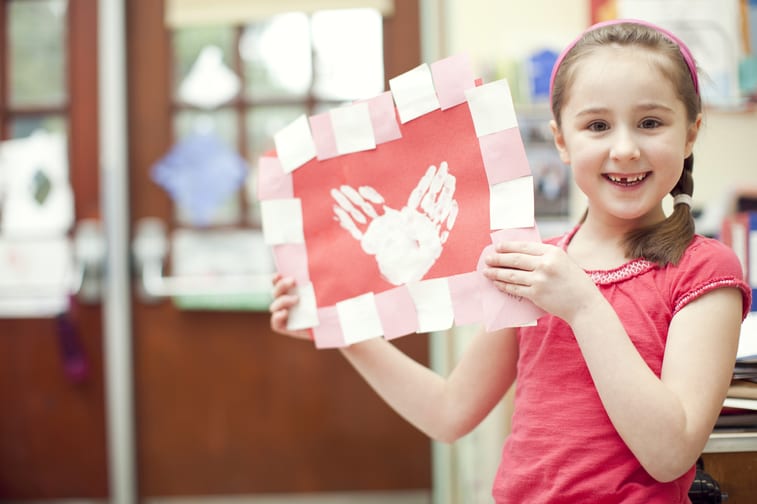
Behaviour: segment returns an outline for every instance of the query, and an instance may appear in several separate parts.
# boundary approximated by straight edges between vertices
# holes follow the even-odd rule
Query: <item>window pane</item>
[[[65,82],[66,70],[65,43],[67,2],[63,0],[15,0],[8,3],[10,80],[9,87],[9,99],[11,106],[59,106],[65,103],[67,94]]]
[[[239,193],[236,193],[217,206],[209,218],[208,226],[226,226],[235,225],[239,223],[241,211],[240,210],[240,200]],[[177,223],[183,226],[191,227],[195,227],[196,223],[190,210],[176,203],[174,212]]]
[[[65,137],[67,133],[66,121],[62,116],[30,116],[15,118],[10,124],[11,133],[10,131],[11,138],[21,138],[26,137],[39,130],[43,130],[52,133],[62,133]]]
[[[368,98],[382,92],[384,87],[383,56],[383,33],[382,16],[378,11],[371,9],[350,9],[316,12],[312,18],[312,36],[315,59],[315,74],[314,89],[316,97],[323,99],[346,100]]]
[[[312,79],[312,64],[309,21],[304,13],[292,13],[276,16],[267,21],[247,26],[240,42],[240,52],[244,65],[248,96],[255,98],[288,97],[299,97],[307,95]]]
[[[228,109],[220,109],[211,112],[207,112],[194,110],[186,110],[178,112],[174,116],[174,126],[175,136],[178,140],[194,132],[206,133],[207,132],[212,132],[219,138],[225,141],[228,147],[237,150],[237,140],[238,136],[235,111]]]
[[[203,50],[209,47],[216,47],[220,50],[220,54],[223,64],[229,68],[233,68],[234,54],[234,32],[231,26],[217,27],[196,27],[181,29],[174,32],[173,48],[174,52],[174,97],[178,102],[178,89],[184,81]]]

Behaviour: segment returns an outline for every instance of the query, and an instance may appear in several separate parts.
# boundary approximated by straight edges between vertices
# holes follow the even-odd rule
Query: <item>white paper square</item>
[[[369,108],[367,103],[358,103],[358,104],[336,108],[330,111],[331,118],[338,154],[345,154],[374,149],[376,148],[376,142],[373,130]]]
[[[289,310],[289,314],[287,322],[287,329],[292,331],[316,327],[319,323],[317,312],[317,305],[312,282],[304,285],[298,285],[293,289],[292,293],[298,296],[299,300],[297,304]]]
[[[492,230],[528,227],[534,226],[534,199],[533,176],[525,176],[490,186],[490,225]]]
[[[308,122],[307,117],[303,114],[274,135],[274,141],[277,155],[285,172],[290,173],[306,163],[316,156],[316,148]]]
[[[510,88],[506,80],[502,79],[483,85],[465,90],[477,137],[480,137],[518,126]]]
[[[434,86],[431,72],[428,64],[423,64],[388,81],[389,85],[396,104],[401,124],[405,123],[420,116],[441,108]]]
[[[454,320],[454,311],[448,282],[447,278],[440,278],[406,284],[415,305],[418,316],[418,333],[447,330],[452,327]]]
[[[374,338],[379,337],[383,335],[383,329],[373,293],[368,293],[336,303],[336,307],[345,342],[348,345]]]
[[[260,202],[261,208],[262,228],[266,245],[273,245],[295,243],[304,243],[303,219],[302,212],[301,200],[297,198],[281,199],[264,200]]]

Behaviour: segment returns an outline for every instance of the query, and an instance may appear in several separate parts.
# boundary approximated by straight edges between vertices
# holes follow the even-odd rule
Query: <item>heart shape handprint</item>
[[[407,204],[399,210],[387,206],[384,197],[371,186],[361,186],[356,189],[347,185],[331,190],[331,195],[335,202],[333,208],[335,218],[343,228],[359,241],[364,252],[375,257],[381,275],[391,284],[398,285],[421,280],[440,256],[458,215],[459,207],[454,197],[456,179],[448,170],[447,162],[442,162],[439,167],[431,165],[408,197]]]

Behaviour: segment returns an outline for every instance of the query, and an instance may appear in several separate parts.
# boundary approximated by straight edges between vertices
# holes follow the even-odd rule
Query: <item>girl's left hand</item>
[[[592,305],[597,296],[603,297],[591,279],[560,247],[536,242],[502,242],[496,245],[494,253],[485,258],[487,267],[483,274],[492,281],[498,289],[510,295],[527,298],[539,307],[569,322],[579,311]]]

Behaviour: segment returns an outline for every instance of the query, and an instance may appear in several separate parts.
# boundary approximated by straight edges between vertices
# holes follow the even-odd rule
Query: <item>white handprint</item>
[[[363,186],[356,189],[346,185],[330,191],[335,202],[333,209],[336,221],[361,243],[362,251],[375,256],[381,275],[394,286],[422,279],[439,257],[453,227],[459,211],[458,203],[454,198],[456,179],[448,170],[447,162],[442,162],[437,170],[435,165],[430,166],[408,198],[407,205],[399,211],[386,206],[384,198],[372,187]]]

